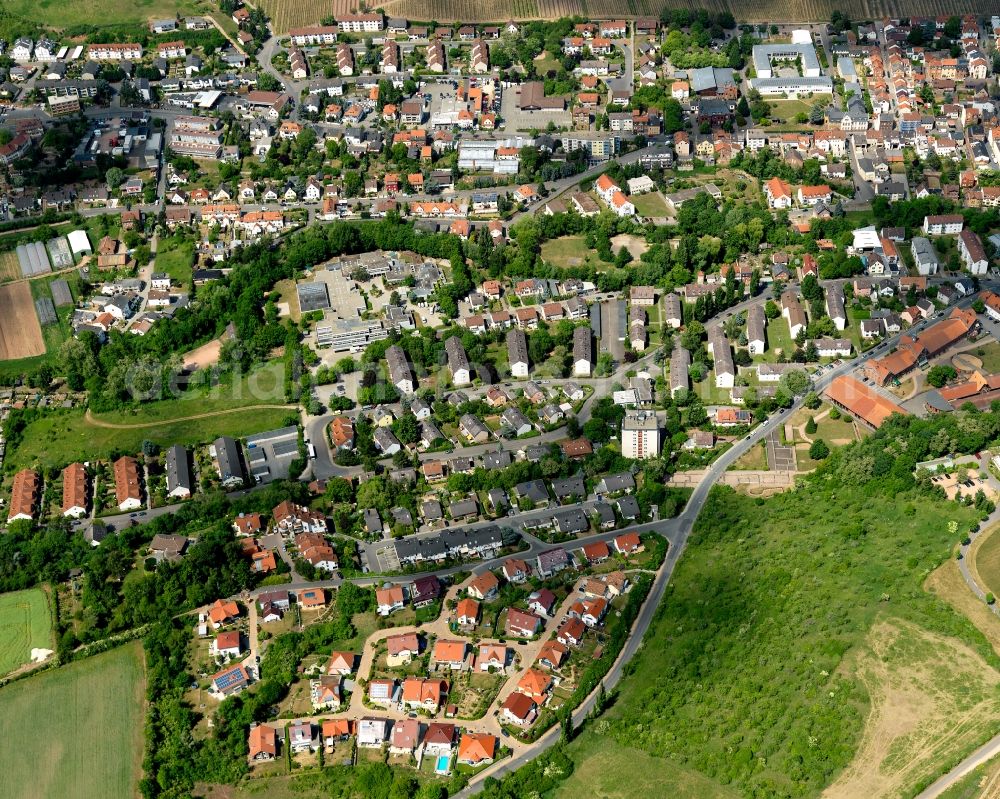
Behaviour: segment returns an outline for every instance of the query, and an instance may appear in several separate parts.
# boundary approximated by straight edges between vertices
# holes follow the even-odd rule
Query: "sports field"
[[[30,287],[27,281],[0,287],[0,360],[12,360],[45,354],[45,343],[35,309]]]
[[[45,592],[38,588],[23,591],[0,594],[0,675],[5,675],[30,661],[31,649],[52,649],[53,645],[50,613]]]
[[[0,733],[7,744],[0,748],[0,771],[4,776],[1,794],[8,799],[37,799],[41,797],[59,797],[63,799],[125,799],[136,795],[141,766],[144,707],[144,672],[141,644],[135,643],[0,688]]]

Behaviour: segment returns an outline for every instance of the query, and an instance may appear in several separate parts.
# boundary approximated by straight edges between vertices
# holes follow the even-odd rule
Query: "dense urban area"
[[[656,17],[433,23],[340,4],[302,28],[289,25],[281,3],[200,2],[122,9],[121,19],[92,20],[72,0],[59,24],[10,13],[0,20],[0,619],[0,714],[9,728],[44,727],[39,742],[0,752],[9,797],[491,797],[991,797],[1000,783],[1000,534],[1000,85],[1000,16],[977,15],[741,24],[730,12],[667,9]]]

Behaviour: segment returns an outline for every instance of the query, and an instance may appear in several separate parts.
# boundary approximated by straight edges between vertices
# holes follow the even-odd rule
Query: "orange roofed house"
[[[916,337],[905,335],[900,338],[898,348],[893,352],[881,358],[871,360],[864,367],[865,374],[878,385],[884,385],[905,375],[917,366],[938,355],[975,331],[979,327],[975,311],[956,307],[946,318],[928,328]]]
[[[278,742],[276,730],[267,724],[258,724],[250,729],[248,741],[248,759],[256,762],[273,760],[277,757]]]
[[[142,507],[142,494],[140,485],[138,463],[135,459],[129,456],[125,456],[116,460],[113,467],[116,501],[120,510],[124,512],[138,509]]]
[[[8,521],[30,520],[34,518],[40,494],[41,480],[38,473],[29,469],[25,469],[18,472],[14,479],[8,513]]]
[[[431,665],[437,668],[447,668],[453,670],[461,670],[465,669],[466,653],[466,643],[458,640],[438,640],[435,644],[431,658]]]
[[[78,518],[84,516],[87,511],[87,476],[84,466],[80,463],[72,463],[63,470],[63,497],[62,508],[63,516]]]
[[[886,398],[876,390],[849,376],[843,375],[834,379],[826,391],[826,397],[835,405],[846,411],[872,428],[877,428],[894,413],[909,415],[904,409]]]
[[[239,617],[240,613],[239,607],[235,601],[218,599],[208,608],[208,617],[214,629],[216,629],[232,622]]]
[[[495,736],[485,733],[478,733],[464,732],[459,743],[457,762],[471,766],[476,766],[493,762],[495,756],[497,740]]]

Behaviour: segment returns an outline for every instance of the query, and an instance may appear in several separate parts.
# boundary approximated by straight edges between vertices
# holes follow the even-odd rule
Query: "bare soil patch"
[[[987,738],[1000,716],[1000,699],[996,698],[1000,676],[977,651],[957,640],[932,633],[902,619],[888,618],[874,624],[863,647],[843,666],[864,683],[871,699],[871,710],[854,761],[822,795],[827,799],[853,799],[897,796],[911,792],[914,786],[933,776]]]
[[[40,325],[36,314],[29,284],[26,281],[0,287],[0,360],[9,360],[37,356],[45,353],[45,345]]]

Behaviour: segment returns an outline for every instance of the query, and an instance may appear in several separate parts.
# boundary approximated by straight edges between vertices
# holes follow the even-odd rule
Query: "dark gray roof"
[[[167,449],[165,461],[167,485],[168,494],[178,488],[183,488],[190,492],[194,491],[194,486],[191,475],[187,452],[183,446],[176,444]]]
[[[221,479],[224,483],[237,480],[246,483],[246,476],[243,468],[239,445],[234,438],[224,436],[217,439],[214,444]]]
[[[553,519],[556,529],[562,533],[579,533],[588,530],[590,526],[588,518],[581,508],[576,507],[566,509],[558,512],[553,515]]]
[[[391,511],[394,521],[398,524],[405,526],[413,526],[413,519],[409,510],[403,507],[394,507]]]
[[[598,514],[599,520],[601,525],[608,524],[614,524],[616,520],[613,508],[609,505],[605,503],[597,503],[594,508],[595,512]]]
[[[625,519],[633,519],[638,518],[640,511],[638,502],[635,496],[627,495],[618,499],[616,503],[619,511]]]
[[[586,490],[583,478],[579,476],[556,480],[551,483],[553,492],[557,499],[562,499],[573,496],[584,498],[586,495]]]
[[[523,482],[515,486],[515,491],[519,498],[526,498],[536,503],[548,501],[549,496],[543,481],[539,480],[532,480]]]
[[[602,493],[611,493],[619,491],[634,490],[636,485],[633,475],[628,472],[615,475],[607,475],[598,483],[597,490]]]

